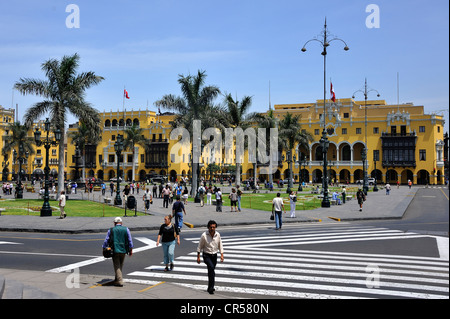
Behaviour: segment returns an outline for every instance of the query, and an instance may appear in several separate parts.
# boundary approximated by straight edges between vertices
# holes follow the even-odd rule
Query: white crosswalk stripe
[[[235,236],[223,237],[225,252],[225,263],[218,263],[216,271],[216,291],[237,294],[300,298],[396,298],[449,299],[449,261],[441,258],[340,252],[332,251],[315,251],[300,249],[311,243],[359,240],[371,240],[417,238],[421,235],[371,227],[338,226],[320,230],[314,227],[255,237]],[[176,258],[174,272],[164,272],[162,264],[149,266],[143,271],[136,271],[127,275],[152,280],[169,281],[192,288],[206,290],[207,274],[205,264],[196,264],[196,251],[187,255]],[[199,238],[186,238],[193,242],[197,242]]]

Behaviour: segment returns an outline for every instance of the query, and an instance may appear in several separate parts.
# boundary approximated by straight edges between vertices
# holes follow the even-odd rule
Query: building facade
[[[356,101],[352,99],[340,99],[333,103],[327,99],[324,118],[323,100],[318,100],[314,103],[274,105],[273,115],[280,119],[287,113],[301,116],[302,129],[310,133],[314,138],[308,150],[295,148],[292,152],[296,159],[292,164],[293,178],[297,182],[301,179],[307,182],[322,183],[323,153],[319,141],[325,125],[329,142],[329,148],[327,153],[328,169],[328,177],[341,183],[354,183],[363,178],[362,150],[367,146],[367,159],[366,164],[368,176],[376,178],[377,183],[396,183],[407,184],[409,179],[415,184],[444,184],[444,120],[442,116],[434,114],[426,114],[423,106],[417,106],[410,103],[398,105],[389,105],[383,100]],[[143,129],[142,133],[149,142],[149,149],[136,145],[134,150],[124,150],[120,156],[119,175],[127,181],[144,181],[150,177],[157,175],[167,176],[169,180],[178,180],[191,177],[191,152],[181,152],[177,146],[179,138],[170,139],[174,115],[169,113],[161,114],[147,110],[130,111],[101,112],[102,137],[98,145],[88,145],[85,150],[84,164],[82,160],[83,155],[66,136],[65,177],[70,180],[80,177],[83,169],[86,177],[107,180],[117,177],[117,156],[114,147],[118,134],[124,135],[125,130],[134,124]],[[203,151],[200,160],[200,176],[207,180],[213,178],[233,176],[236,165],[234,156],[226,161],[223,150],[218,157]],[[42,177],[45,160],[45,150],[41,147],[36,149],[35,154],[29,156],[23,168],[27,177]],[[245,150],[244,161],[241,165],[241,180],[252,178],[256,175],[261,181],[269,180],[269,176],[261,171],[264,165],[255,165],[248,160],[248,152]],[[274,169],[273,180],[286,179],[290,176],[286,154],[279,153],[278,160]],[[9,181],[19,168],[11,156],[5,155],[2,159],[2,178]],[[14,119],[14,110],[1,109],[0,133],[4,136],[9,133],[7,127]],[[58,168],[57,147],[51,147],[49,161],[51,171],[55,176]],[[71,124],[66,132],[77,131],[78,124]],[[211,172],[209,164],[215,164],[215,169]],[[34,125],[43,126],[41,122]]]
[[[330,144],[327,156],[330,176],[340,182],[348,181],[352,183],[363,178],[362,149],[367,145],[367,158],[368,176],[376,178],[378,182],[383,182],[407,184],[409,179],[415,184],[444,184],[444,118],[435,114],[424,114],[424,106],[416,106],[411,103],[396,105],[389,105],[383,100],[357,101],[350,99],[341,99],[334,102],[326,100],[325,126]],[[309,152],[306,152],[307,160],[305,173],[310,181],[320,181],[322,172],[322,151],[319,141],[324,127],[323,115],[324,111],[323,100],[317,100],[316,103],[302,104],[275,105],[274,114],[280,118],[287,112],[301,115],[302,127],[315,136],[315,141],[311,143]]]

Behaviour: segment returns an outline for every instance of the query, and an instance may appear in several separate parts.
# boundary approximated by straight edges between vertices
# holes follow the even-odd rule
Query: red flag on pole
[[[128,91],[127,93],[126,89],[124,89],[124,96],[126,99],[130,99],[128,95]]]
[[[332,83],[331,84],[330,92],[331,94],[331,99],[334,103],[336,100],[335,95]]]

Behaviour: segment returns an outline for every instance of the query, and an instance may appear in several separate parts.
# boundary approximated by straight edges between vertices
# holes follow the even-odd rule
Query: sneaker
[[[172,263],[170,263],[170,271],[172,271],[174,267],[174,264]]]

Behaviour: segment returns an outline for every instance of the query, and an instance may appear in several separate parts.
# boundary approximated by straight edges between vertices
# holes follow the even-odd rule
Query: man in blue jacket
[[[102,247],[104,248],[111,247],[114,253],[112,258],[115,274],[115,279],[113,283],[115,286],[122,287],[123,283],[122,270],[126,254],[132,255],[133,243],[131,234],[128,228],[122,225],[122,220],[120,217],[116,217],[114,221],[114,227],[108,230],[107,234]]]

